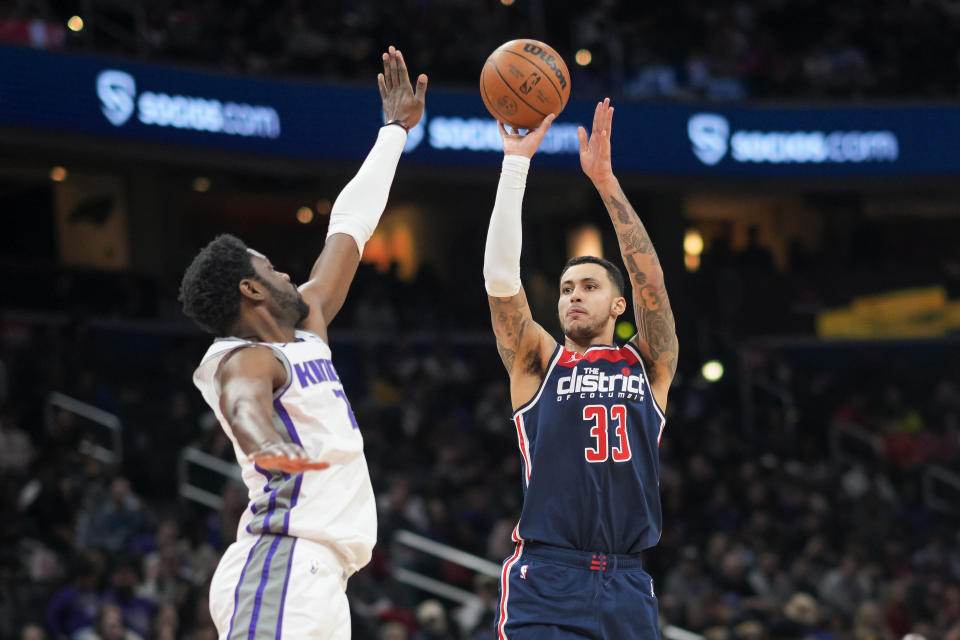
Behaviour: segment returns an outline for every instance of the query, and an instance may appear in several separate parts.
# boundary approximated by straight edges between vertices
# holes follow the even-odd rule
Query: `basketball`
[[[559,54],[547,44],[533,39],[520,39],[506,42],[490,54],[483,67],[480,79],[481,96],[486,107],[494,118],[514,128],[533,129],[550,113],[560,114],[568,100],[570,92],[570,79],[567,66]]]

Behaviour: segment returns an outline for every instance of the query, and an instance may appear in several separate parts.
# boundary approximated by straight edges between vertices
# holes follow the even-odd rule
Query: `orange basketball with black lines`
[[[562,57],[550,46],[540,41],[529,39],[520,39],[507,42],[499,47],[488,57],[481,72],[480,83],[481,96],[488,111],[498,120],[514,128],[533,129],[550,113],[560,114],[569,99],[570,91],[570,79],[568,69]]]

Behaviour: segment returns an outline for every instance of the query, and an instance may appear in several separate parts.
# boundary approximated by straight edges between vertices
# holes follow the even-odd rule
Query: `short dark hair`
[[[613,263],[606,259],[594,256],[578,256],[570,259],[564,266],[561,272],[561,279],[568,269],[574,266],[587,263],[597,264],[603,267],[606,271],[610,280],[617,290],[618,294],[622,296],[624,292],[625,284],[624,278],[619,268]]]
[[[185,271],[181,284],[179,297],[185,314],[207,332],[222,336],[227,334],[239,316],[241,297],[238,285],[242,279],[257,278],[247,246],[238,238],[229,234],[220,234],[198,253]]]

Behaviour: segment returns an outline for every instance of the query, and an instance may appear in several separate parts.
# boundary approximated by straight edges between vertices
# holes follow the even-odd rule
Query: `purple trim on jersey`
[[[234,603],[233,612],[231,616],[227,638],[231,638],[234,626],[236,613],[238,608],[239,591],[244,579],[245,574],[256,548],[262,540],[262,534],[252,546],[244,565],[237,583],[234,595]]]
[[[263,528],[264,532],[270,532],[270,519],[276,508],[276,500],[279,489],[282,485],[280,485],[271,492],[267,511],[263,524]]]
[[[258,472],[262,474],[267,479],[268,483],[272,478],[272,474],[268,471],[259,466],[260,465],[254,462],[254,469]]]
[[[303,474],[302,473],[297,476],[294,484],[294,488],[291,495],[290,507],[284,514],[284,518],[282,530],[282,534],[288,534],[290,513],[296,504],[297,502],[303,478]]]
[[[267,583],[271,561],[281,540],[281,537],[275,537],[266,557],[255,599],[248,636],[248,640],[254,640],[256,632],[256,628],[261,606],[263,591]]]
[[[292,440],[296,444],[302,446],[301,440],[298,435],[292,419],[283,406],[281,400],[281,395],[274,399],[273,405],[275,411],[280,418]],[[289,527],[289,518],[290,512],[297,503],[302,482],[303,477],[302,473],[297,475],[288,510],[284,513],[284,522],[282,530],[282,534],[287,534]]]
[[[275,640],[281,640],[283,621],[283,617],[285,601],[289,579],[291,574],[292,564],[297,538],[294,537],[291,544],[282,593],[281,596],[280,606],[278,616],[278,622],[275,636]]]
[[[274,409],[278,416],[280,418],[293,442],[302,447],[302,443],[298,435],[294,424],[291,418],[283,406],[281,400],[282,394],[273,400],[273,405]]]

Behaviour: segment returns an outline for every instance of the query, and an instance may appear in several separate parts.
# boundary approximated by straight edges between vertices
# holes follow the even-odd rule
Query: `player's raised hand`
[[[286,473],[299,473],[309,470],[322,470],[329,467],[330,463],[311,460],[304,449],[299,445],[289,442],[274,442],[264,444],[259,450],[250,455],[249,459],[263,469],[271,471],[278,471]]]
[[[503,142],[504,155],[519,155],[530,158],[534,155],[555,118],[557,115],[551,113],[546,116],[538,127],[521,135],[515,130],[509,131],[502,122],[498,122],[499,131]]]
[[[383,73],[378,74],[378,84],[386,120],[401,120],[409,130],[421,120],[425,103],[425,96],[428,80],[426,74],[420,74],[417,79],[416,92],[412,89],[407,68],[401,52],[391,45],[386,52],[382,54],[384,69]]]
[[[605,98],[602,102],[597,103],[589,139],[583,126],[578,127],[578,134],[580,146],[579,152],[582,170],[596,185],[613,177],[610,138],[614,108],[610,104],[609,98]]]

